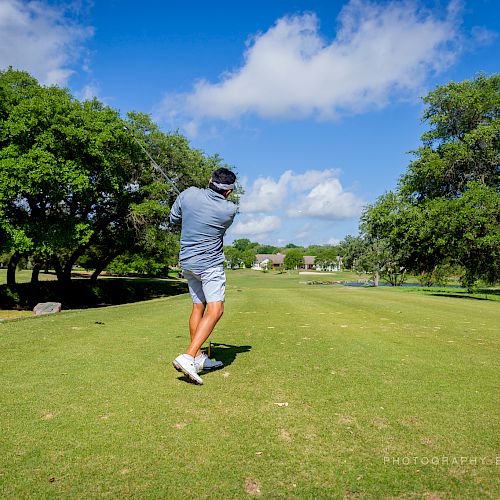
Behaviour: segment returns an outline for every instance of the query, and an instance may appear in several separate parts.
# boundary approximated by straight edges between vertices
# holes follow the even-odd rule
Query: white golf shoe
[[[205,370],[206,371],[214,370],[219,369],[224,367],[223,361],[219,361],[215,360],[213,361],[204,353],[203,353],[196,357],[194,362],[198,372]]]
[[[180,354],[172,363],[176,370],[183,373],[188,379],[191,383],[202,385],[203,381],[201,377],[197,374],[197,368],[193,357],[186,354]]]

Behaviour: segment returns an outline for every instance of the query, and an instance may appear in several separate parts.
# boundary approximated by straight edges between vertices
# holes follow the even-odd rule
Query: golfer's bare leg
[[[187,355],[195,356],[203,344],[212,332],[215,326],[223,314],[224,310],[224,302],[220,301],[215,302],[208,302],[204,313],[192,338],[191,343],[186,352]]]
[[[206,304],[193,303],[193,308],[189,320],[189,324],[191,343],[195,335],[196,331],[203,316],[205,310]],[[196,356],[200,355],[202,350],[197,351]]]

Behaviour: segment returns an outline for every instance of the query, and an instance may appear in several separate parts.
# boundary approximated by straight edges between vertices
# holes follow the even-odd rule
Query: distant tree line
[[[312,245],[305,247],[289,243],[283,247],[262,244],[246,239],[237,239],[229,246],[224,247],[224,251],[226,259],[227,265],[232,268],[244,267],[249,268],[255,263],[257,254],[275,254],[280,253],[285,254],[284,265],[284,269],[295,269],[303,264],[303,256],[316,256],[315,264],[324,267],[335,266],[337,263],[337,258],[340,254],[340,248],[332,245]]]
[[[179,237],[168,230],[166,222],[175,193],[169,184],[151,168],[150,162],[125,129],[125,124],[149,150],[181,190],[189,186],[207,186],[212,170],[225,165],[218,155],[208,156],[190,146],[188,140],[177,132],[163,133],[147,114],[132,111],[123,120],[117,111],[95,99],[83,101],[74,98],[67,89],[41,85],[28,73],[10,69],[0,72],[0,253],[8,268],[8,284],[14,284],[17,265],[28,260],[32,270],[32,281],[36,283],[40,269],[54,269],[60,282],[70,281],[72,268],[78,263],[94,271],[93,280],[106,268],[157,274],[165,273],[177,260]]]

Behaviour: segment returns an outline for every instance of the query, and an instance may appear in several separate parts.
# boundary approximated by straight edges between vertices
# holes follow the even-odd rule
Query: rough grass
[[[500,313],[498,302],[470,300],[372,288],[318,287],[300,285],[301,276],[236,271],[229,273],[226,313],[213,336],[216,357],[226,362],[226,369],[204,375],[204,386],[187,385],[169,363],[186,346],[186,320],[191,306],[188,295],[99,309],[63,312],[59,315],[0,323],[1,385],[0,495],[7,498],[41,497],[242,498],[246,496],[312,498],[495,498],[499,494],[498,465],[498,328]]]

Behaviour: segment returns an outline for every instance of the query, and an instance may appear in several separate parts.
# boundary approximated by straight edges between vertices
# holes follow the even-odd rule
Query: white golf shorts
[[[218,266],[206,270],[198,274],[187,269],[183,269],[183,276],[187,279],[190,293],[191,294],[193,303],[197,304],[220,301],[224,302],[225,296],[225,291],[226,279],[223,266]]]

